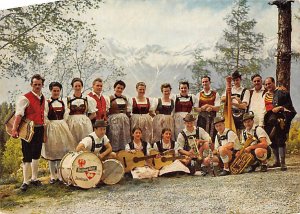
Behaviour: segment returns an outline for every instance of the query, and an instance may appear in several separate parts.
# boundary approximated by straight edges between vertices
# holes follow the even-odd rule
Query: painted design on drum
[[[83,168],[82,167],[86,164],[86,161],[83,159],[79,159],[78,161],[79,167]]]

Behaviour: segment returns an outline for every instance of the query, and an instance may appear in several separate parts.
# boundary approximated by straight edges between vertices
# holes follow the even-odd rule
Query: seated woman
[[[146,157],[147,155],[148,157],[151,148],[150,144],[144,141],[142,141],[142,132],[141,128],[137,127],[134,127],[132,131],[132,135],[133,139],[131,142],[126,145],[125,150],[135,153],[137,151],[142,151]],[[139,179],[157,177],[159,172],[159,171],[153,168],[152,159],[146,159],[146,163],[144,167],[137,167],[132,170],[131,171],[133,178],[137,178]]]
[[[154,150],[155,150],[160,153],[154,160],[154,163],[156,168],[162,166],[163,166],[160,170],[159,176],[160,175],[168,174],[169,175],[174,174],[174,172],[183,172],[190,173],[190,171],[184,164],[180,162],[180,158],[184,156],[173,156],[178,154],[178,146],[177,142],[172,140],[172,130],[169,128],[164,128],[161,133],[161,140],[157,141],[153,146]],[[161,153],[165,153],[168,160],[164,162],[163,163]]]
[[[111,158],[116,158],[116,153],[112,152],[112,148],[109,140],[106,135],[106,132],[107,122],[103,120],[97,120],[93,126],[94,128],[94,132],[93,132],[86,137],[80,141],[76,149],[77,152],[82,151],[90,151],[94,153],[98,156],[101,161]]]

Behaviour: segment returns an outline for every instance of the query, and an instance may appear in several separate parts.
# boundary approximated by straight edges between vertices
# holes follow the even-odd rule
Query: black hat
[[[252,111],[245,113],[243,116],[243,123],[245,120],[252,119],[254,118],[254,113]]]
[[[94,128],[103,127],[107,127],[108,125],[107,121],[103,120],[96,120],[94,124],[93,125]]]
[[[196,120],[196,119],[192,114],[188,113],[185,117],[185,118],[182,119],[186,122],[191,122]]]
[[[217,116],[216,118],[215,116],[213,123],[214,125],[221,122],[225,122],[225,118],[223,117]]]
[[[239,70],[235,70],[232,74],[232,79],[234,79],[241,78],[241,74],[237,71]]]

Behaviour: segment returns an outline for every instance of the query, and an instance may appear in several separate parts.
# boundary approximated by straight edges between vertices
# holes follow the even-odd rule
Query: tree
[[[46,44],[58,45],[60,43],[61,39],[76,33],[78,29],[88,29],[89,27],[86,22],[74,18],[70,18],[69,13],[83,13],[92,8],[99,8],[101,0],[66,0],[64,1],[57,1],[46,4],[34,5],[26,7],[4,10],[0,12],[0,73],[1,77],[13,77],[20,76],[28,78],[29,69],[26,65],[30,62],[35,62],[39,59],[41,59],[41,54],[48,54],[44,48]]]
[[[249,7],[247,4],[247,0],[235,0],[233,6],[231,13],[224,18],[228,26],[228,29],[225,29],[222,40],[216,44],[216,49],[218,53],[210,62],[210,63],[217,73],[224,77],[232,73],[233,69],[238,69],[245,79],[249,79],[250,76],[255,73],[260,73],[263,62],[263,58],[259,56],[261,50],[264,43],[264,37],[262,33],[255,33],[254,28],[257,22],[253,19],[249,19],[248,15],[249,11]]]
[[[190,85],[190,91],[196,93],[200,91],[202,87],[201,81],[201,77],[205,76],[205,75],[209,76],[211,75],[211,71],[206,67],[208,67],[208,63],[207,60],[204,59],[202,55],[202,49],[196,49],[194,55],[195,60],[193,65],[191,67],[192,75],[192,79],[196,81]]]
[[[290,80],[291,72],[290,74],[291,62],[291,34],[292,30],[291,19],[292,15],[291,14],[291,2],[293,2],[293,0],[275,0],[269,3],[272,5],[276,5],[278,8],[278,33],[277,56],[276,79],[277,84],[283,86],[288,89],[288,92],[290,89]]]
[[[123,67],[117,66],[114,59],[106,59],[101,52],[102,47],[100,41],[96,38],[96,34],[85,30],[79,30],[76,35],[66,41],[62,41],[59,47],[55,50],[55,57],[49,68],[47,73],[52,74],[47,76],[47,80],[52,81],[59,81],[64,86],[64,90],[62,96],[68,95],[71,90],[70,84],[72,77],[78,77],[83,80],[84,86],[91,85],[92,80],[97,77],[101,77],[105,83],[105,90],[109,90],[116,78],[120,78],[125,75],[123,72]],[[85,87],[85,90],[89,90],[91,87]]]
[[[0,174],[2,174],[2,170],[3,168],[1,164],[2,162],[3,153],[5,149],[5,143],[8,139],[9,137],[5,130],[5,126],[4,123],[9,115],[11,114],[13,109],[12,104],[7,104],[9,103],[5,102],[1,104],[0,105]]]

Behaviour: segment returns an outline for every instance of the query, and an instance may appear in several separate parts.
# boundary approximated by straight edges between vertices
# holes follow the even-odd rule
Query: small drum
[[[98,184],[101,178],[102,174],[102,163],[98,157],[94,153],[88,152],[68,152],[63,158],[60,163],[59,172],[64,182],[69,185],[71,184],[82,188],[87,189],[94,187]]]
[[[108,159],[103,162],[103,173],[101,179],[102,182],[106,184],[111,185],[118,183],[122,178],[124,174],[124,168],[122,164],[118,160],[114,159]]]

